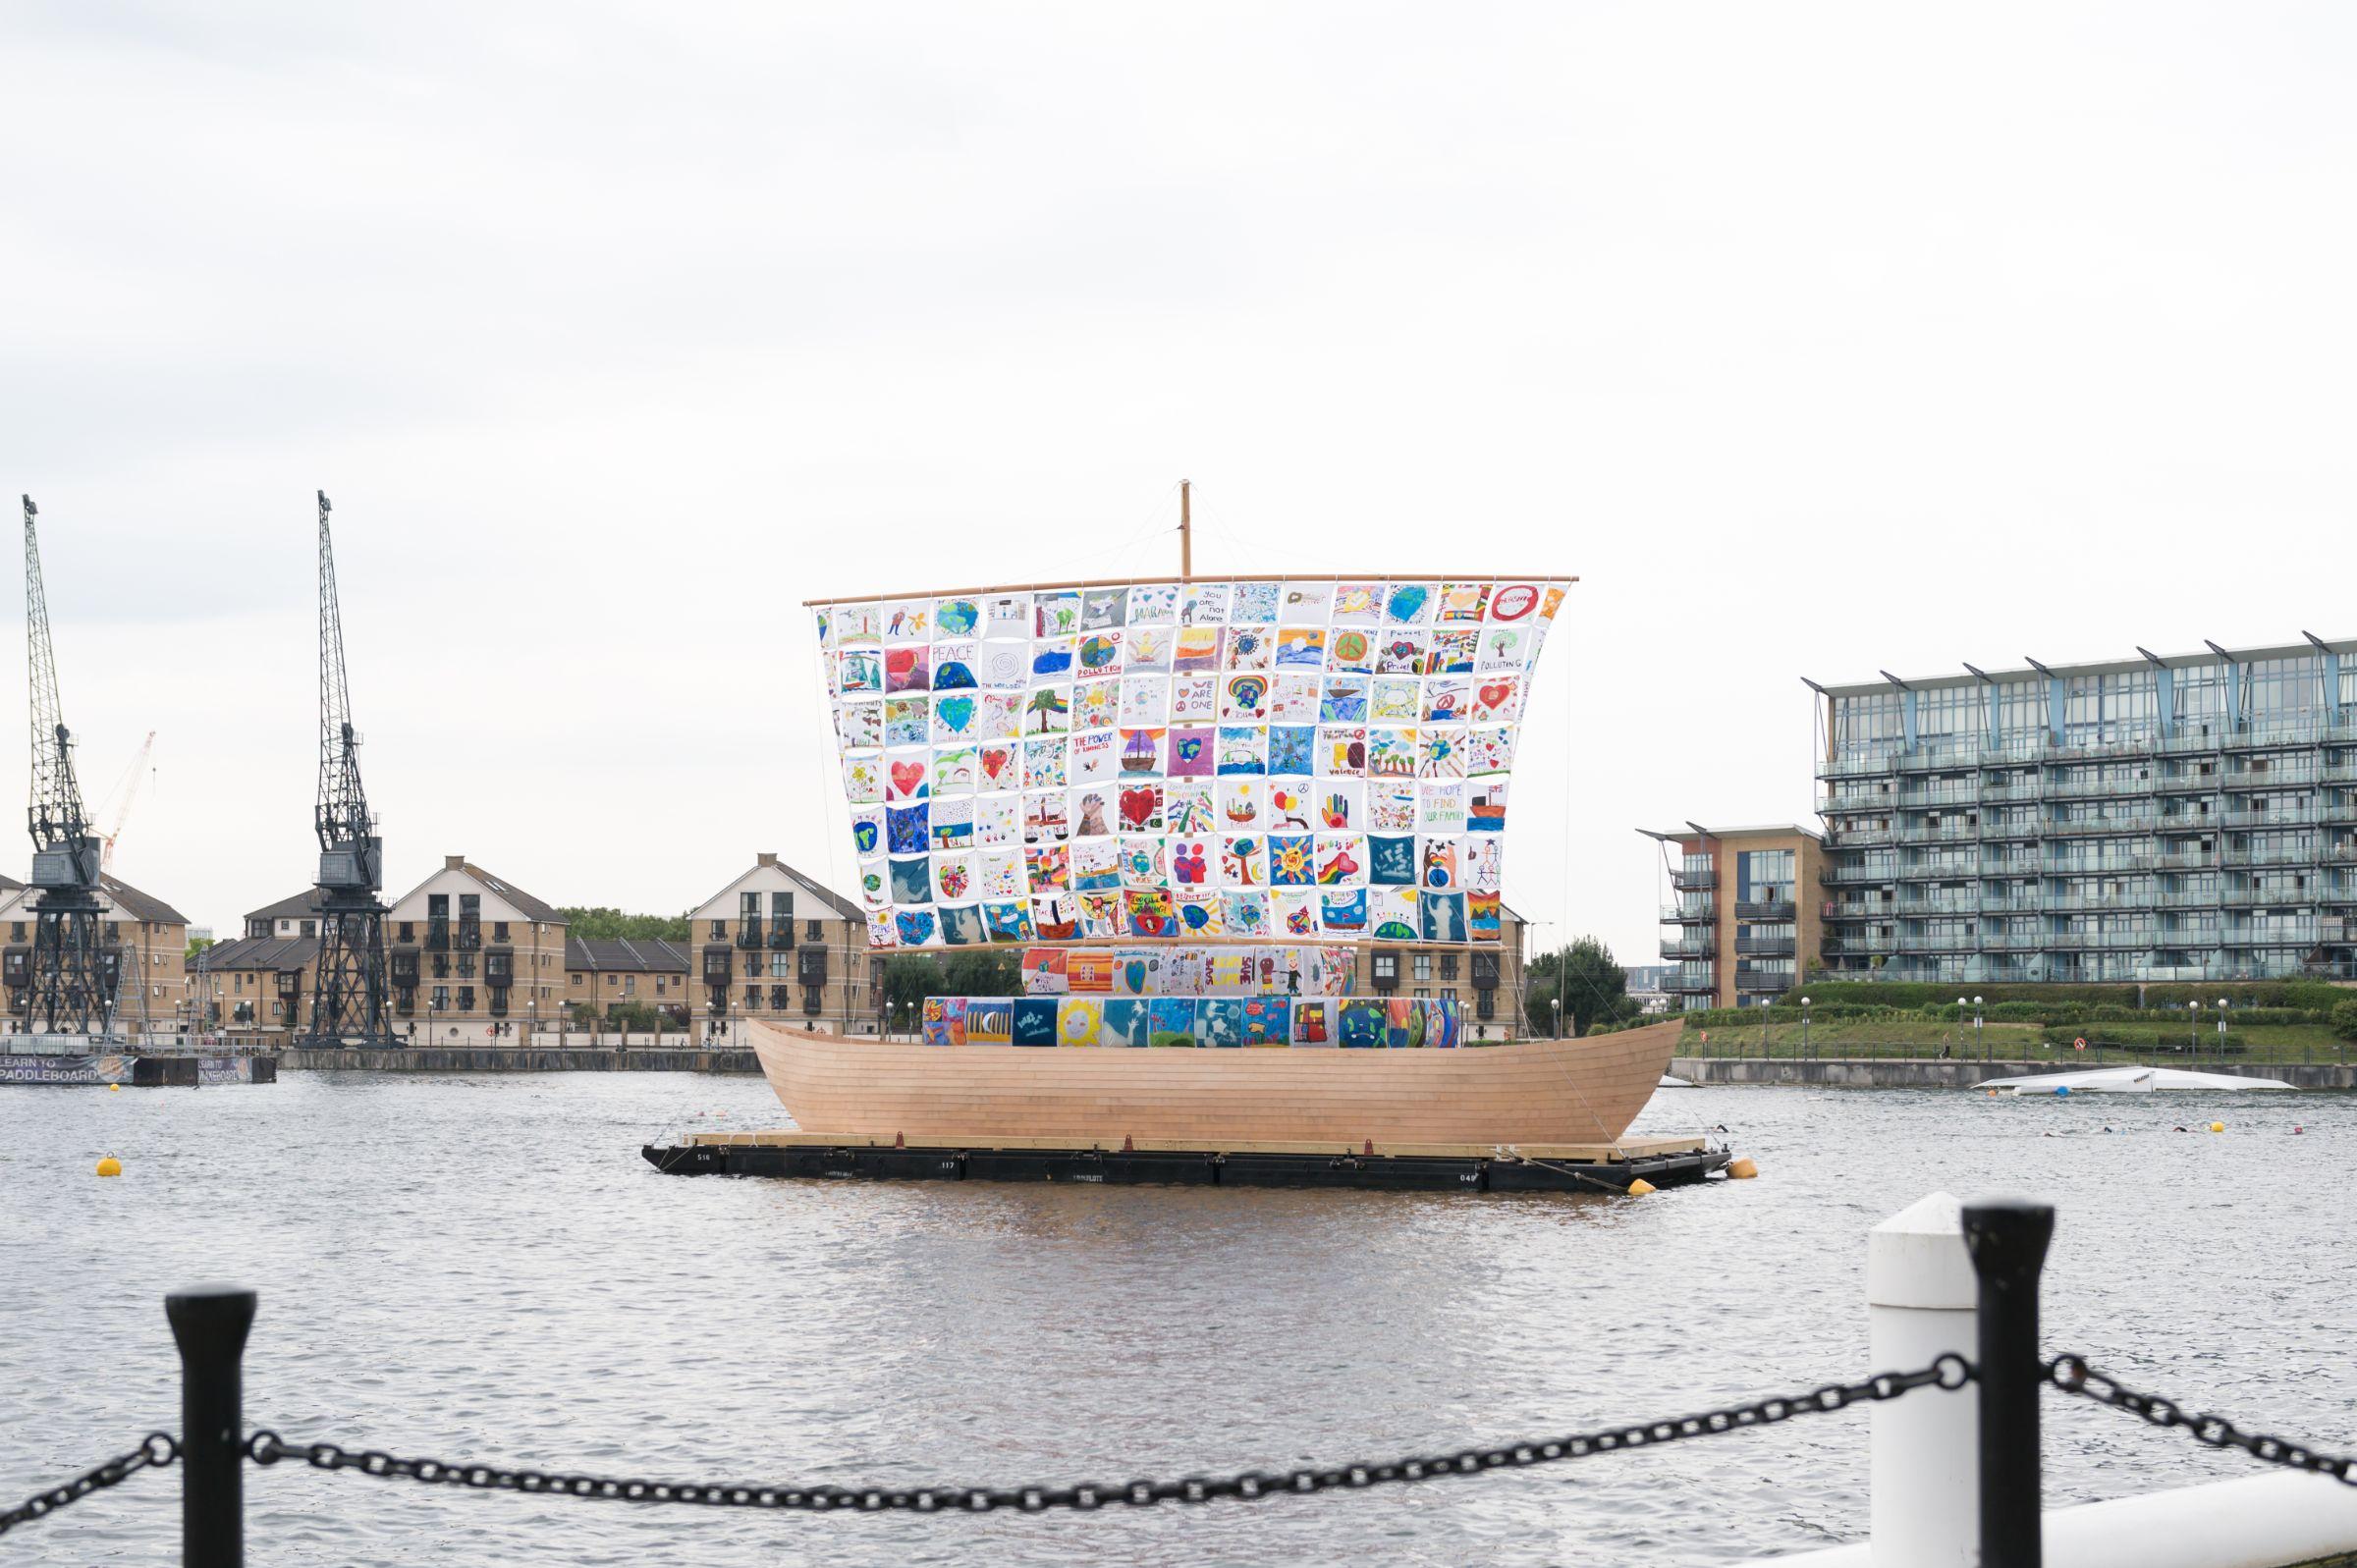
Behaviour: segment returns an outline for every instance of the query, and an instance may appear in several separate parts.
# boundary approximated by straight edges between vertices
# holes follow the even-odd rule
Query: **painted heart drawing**
[[[911,798],[920,791],[926,779],[927,768],[924,762],[893,762],[890,766],[891,780],[894,792],[900,798]]]
[[[975,706],[974,698],[968,697],[945,697],[935,699],[934,711],[943,728],[954,733],[965,733],[971,724]]]
[[[1119,801],[1123,826],[1126,829],[1142,830],[1155,815],[1156,793],[1151,787],[1122,789]]]
[[[1512,696],[1511,682],[1500,682],[1482,685],[1478,692],[1479,701],[1485,709],[1494,711],[1503,707]]]

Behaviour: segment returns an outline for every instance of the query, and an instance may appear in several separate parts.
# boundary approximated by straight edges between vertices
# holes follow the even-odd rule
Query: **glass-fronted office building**
[[[2110,662],[2022,669],[1815,688],[1818,692],[1820,810],[1825,826],[1823,970],[1830,975],[1966,983],[2357,979],[2357,641],[2303,644]]]

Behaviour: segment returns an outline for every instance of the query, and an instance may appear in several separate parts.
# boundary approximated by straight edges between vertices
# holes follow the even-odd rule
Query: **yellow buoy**
[[[1727,1168],[1727,1174],[1731,1179],[1751,1179],[1757,1176],[1758,1170],[1755,1162],[1747,1156],[1732,1161]]]
[[[119,1093],[121,1088],[121,1084],[108,1084],[109,1093]]]
[[[2221,1133],[2225,1130],[2223,1122],[2218,1121],[2213,1121],[2209,1126],[2208,1130],[2214,1133]]]
[[[122,1173],[122,1165],[118,1159],[110,1155],[101,1159],[96,1164],[95,1172],[98,1177],[116,1177]]]
[[[1640,1197],[1653,1193],[1658,1190],[1653,1184],[1641,1177],[1632,1180],[1626,1189],[1627,1196]]]

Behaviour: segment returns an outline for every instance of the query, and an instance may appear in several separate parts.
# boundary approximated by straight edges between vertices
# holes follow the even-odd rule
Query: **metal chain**
[[[160,1468],[172,1464],[180,1452],[177,1440],[166,1433],[150,1433],[136,1449],[103,1463],[66,1483],[31,1496],[24,1503],[0,1513],[0,1536],[16,1527],[43,1517],[97,1490],[114,1487],[144,1468]]]
[[[1115,1503],[1133,1506],[1306,1494],[1519,1468],[1781,1423],[1793,1417],[1892,1399],[1926,1386],[1958,1389],[1975,1376],[1969,1361],[1948,1353],[1921,1370],[1865,1379],[1694,1415],[1558,1437],[1383,1462],[1184,1479],[1057,1487],[788,1487],[653,1482],[393,1456],[380,1450],[351,1451],[333,1443],[289,1444],[267,1429],[252,1434],[246,1451],[259,1465],[297,1459],[322,1470],[349,1470],[431,1484],[615,1500],[814,1511],[983,1513],[1006,1508],[1030,1513],[1062,1508],[1091,1510]]]
[[[2064,1391],[2085,1397],[2099,1404],[2130,1411],[2155,1427],[2185,1430],[2195,1440],[2213,1448],[2236,1447],[2268,1463],[2329,1476],[2346,1485],[2357,1486],[2357,1458],[2320,1453],[2294,1441],[2261,1433],[2246,1433],[2224,1417],[2210,1413],[2187,1415],[2177,1403],[2163,1396],[2134,1391],[2090,1366],[2082,1356],[2063,1354],[2046,1363],[2044,1379]]]

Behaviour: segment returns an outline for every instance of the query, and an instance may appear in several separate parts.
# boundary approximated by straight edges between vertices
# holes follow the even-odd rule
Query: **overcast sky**
[[[1652,962],[1658,859],[1635,826],[1810,820],[1811,703],[1801,682],[2018,664],[2357,633],[2350,548],[2357,315],[2357,13],[2331,6],[1131,5],[157,4],[58,0],[8,7],[0,214],[0,486],[38,500],[64,698],[93,808],[152,728],[155,769],[123,836],[116,871],[215,927],[309,883],[314,754],[312,489],[334,497],[355,699],[396,892],[459,851],[545,898],[678,912],[770,849],[848,890],[851,872],[802,598],[1169,567],[1178,478],[1197,481],[1200,570],[1559,569],[1583,576],[1544,655],[1509,824],[1508,903]],[[21,727],[1,727],[0,775],[25,777]]]

